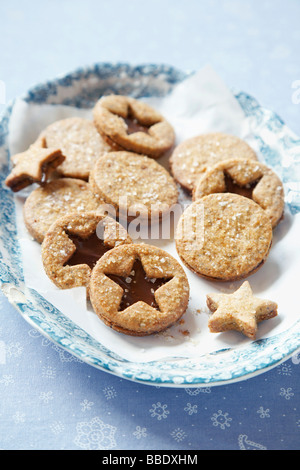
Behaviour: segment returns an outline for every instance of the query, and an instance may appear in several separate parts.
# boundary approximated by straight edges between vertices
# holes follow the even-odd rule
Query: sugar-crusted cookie
[[[277,225],[283,216],[284,208],[284,189],[281,180],[273,170],[262,163],[247,159],[231,159],[220,162],[206,171],[197,183],[193,193],[193,200],[197,200],[207,195],[214,193],[230,192],[240,194],[251,199],[261,206],[266,212],[270,218],[273,228]]]
[[[158,158],[173,146],[175,138],[174,131],[172,127],[163,116],[147,104],[141,101],[130,97],[119,95],[110,95],[101,98],[96,104],[93,111],[95,125],[98,131],[114,150],[126,150],[149,156],[153,158]]]
[[[71,178],[61,178],[49,182],[44,185],[33,190],[26,200],[24,206],[24,218],[25,224],[30,234],[40,243],[42,242],[46,233],[54,221],[64,215],[74,212],[82,213],[96,210],[102,201],[97,197],[92,192],[89,184],[85,181]]]
[[[6,178],[5,183],[13,192],[17,192],[35,183],[41,184],[46,182],[51,174],[58,166],[62,164],[65,158],[61,151],[58,147],[41,148],[37,145],[33,144],[24,152],[14,155],[11,159],[14,165],[10,173]]]
[[[130,244],[115,248],[103,255],[93,270],[90,283],[90,298],[94,311],[104,323],[117,331],[134,336],[146,336],[164,330],[173,324],[183,315],[187,308],[189,297],[189,285],[185,272],[176,259],[162,249],[146,244]]]
[[[213,333],[223,332],[229,330],[235,330],[239,331],[246,336],[252,339],[256,339],[257,329],[257,323],[277,316],[278,305],[275,302],[258,298],[254,296],[249,282],[245,281],[238,290],[231,294],[213,293],[207,295],[207,304],[209,308],[213,313],[208,322],[209,329]]]
[[[153,159],[130,152],[119,151],[109,153],[99,159],[90,175],[89,181],[94,192],[106,201],[106,203],[111,204],[116,208],[117,212],[134,217],[138,212],[141,218],[148,218],[152,216],[160,216],[166,212],[177,202],[178,192],[176,184],[169,172]]]
[[[186,140],[179,144],[174,150],[169,160],[171,172],[178,183],[189,192],[191,192],[200,176],[209,168],[220,161],[226,160],[232,158],[240,158],[257,159],[256,153],[246,142],[235,136],[218,132],[196,136]]]
[[[213,280],[225,281],[242,279],[256,272],[266,260],[271,246],[272,238],[272,226],[269,218],[265,211],[254,201],[239,195],[230,193],[218,193],[206,196],[199,200],[194,202],[184,211],[179,220],[176,232],[176,248],[181,259],[188,268],[200,276]]]
[[[56,121],[45,128],[40,135],[40,143],[45,147],[53,147],[61,149],[62,154],[66,157],[62,165],[57,169],[58,174],[64,177],[69,177],[88,180],[89,174],[97,159],[105,153],[112,149],[102,138],[91,120],[78,117],[72,117]]]
[[[44,268],[47,275],[56,286],[62,289],[67,289],[80,286],[84,286],[88,287],[92,269],[103,254],[115,247],[127,243],[131,243],[131,240],[126,230],[112,218],[92,212],[90,213],[74,213],[61,217],[52,224],[45,236],[42,245],[42,259]]]

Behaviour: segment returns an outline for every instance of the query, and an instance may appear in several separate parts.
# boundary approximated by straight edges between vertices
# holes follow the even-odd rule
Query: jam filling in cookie
[[[236,136],[218,132],[199,135],[188,139],[176,146],[170,158],[170,167],[172,175],[179,184],[189,192],[193,192],[198,181],[207,170],[213,166],[226,160],[233,158],[249,159],[257,162],[257,156],[255,152],[247,143]]]
[[[174,145],[175,139],[174,129],[161,114],[147,104],[131,97],[119,95],[108,95],[100,98],[93,109],[94,124],[102,138],[113,150],[129,151],[155,158],[159,158],[161,156]]]
[[[205,196],[215,193],[234,193],[251,199],[265,210],[271,221],[273,229],[279,223],[283,216],[284,210],[284,187],[278,175],[270,168],[260,162],[249,159],[233,158],[219,162],[205,171],[201,177],[199,178],[193,191],[193,200],[199,200]]]
[[[185,271],[177,260],[165,251],[155,246],[142,243],[128,243],[114,248],[103,255],[99,260],[91,273],[89,288],[90,301],[94,311],[101,321],[116,331],[133,336],[144,336],[162,331],[177,322],[186,311],[189,299],[189,284]]]
[[[75,266],[75,265],[86,264],[92,269],[103,254],[112,248],[104,244],[103,240],[99,239],[96,232],[94,233],[87,238],[83,238],[73,234],[69,232],[67,232],[68,237],[70,238],[76,247],[76,250],[70,258],[64,265]]]
[[[42,260],[45,271],[50,280],[58,287],[62,289],[69,289],[75,287],[86,286],[88,292],[91,273],[97,263],[107,252],[115,247],[132,242],[126,230],[113,219],[95,211],[82,213],[75,212],[68,214],[57,219],[51,226],[46,233],[42,243]]]
[[[128,135],[133,134],[137,132],[142,132],[146,134],[150,133],[149,132],[149,127],[146,126],[141,124],[137,119],[132,116],[128,116],[127,118],[124,118],[124,120],[127,126],[127,133]]]
[[[119,307],[119,311],[122,311],[139,301],[142,301],[159,311],[159,307],[155,299],[154,293],[159,288],[170,280],[172,278],[148,278],[142,265],[141,261],[137,258],[129,275],[125,277],[111,274],[106,274],[110,279],[118,284],[123,290],[123,296]]]
[[[253,199],[253,191],[256,186],[261,178],[260,178],[253,182],[246,184],[248,185],[242,186],[236,183],[234,179],[230,177],[229,173],[224,172],[224,179],[226,190],[225,192],[233,193],[246,197],[250,199]]]

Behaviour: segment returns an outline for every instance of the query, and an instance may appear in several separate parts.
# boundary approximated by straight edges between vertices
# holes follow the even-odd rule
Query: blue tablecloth
[[[44,449],[169,450],[234,449],[285,450],[300,449],[300,405],[299,401],[300,355],[296,355],[262,375],[230,385],[195,389],[146,386],[122,379],[96,369],[80,361],[44,338],[24,320],[0,292],[0,449]],[[31,1],[11,0],[0,5],[0,28],[2,44],[0,50],[0,112],[9,100],[21,94],[34,84],[68,72],[79,66],[101,61],[123,61],[135,64],[152,62],[169,64],[185,70],[195,70],[210,62],[230,87],[245,90],[257,98],[260,103],[276,111],[295,132],[300,134],[300,95],[299,91],[300,69],[299,53],[300,47],[300,2],[296,0],[251,0],[189,0],[185,2],[178,0],[133,0],[123,1],[71,0]]]

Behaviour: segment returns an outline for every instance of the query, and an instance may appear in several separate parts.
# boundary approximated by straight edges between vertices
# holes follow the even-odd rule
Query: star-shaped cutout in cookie
[[[119,308],[120,312],[124,310],[128,307],[141,300],[159,311],[159,307],[155,299],[155,291],[164,284],[168,282],[171,278],[148,278],[145,272],[141,261],[137,258],[134,263],[131,271],[127,276],[123,276],[108,274],[105,275],[118,284],[123,288],[123,296]]]
[[[65,159],[65,158],[60,149],[48,148],[42,148],[33,144],[25,152],[15,155],[12,160],[15,164],[11,172],[6,179],[5,183],[12,191],[17,192],[33,183],[38,183],[40,184],[46,182],[51,172],[59,166]]]
[[[258,298],[254,296],[249,282],[245,281],[238,290],[231,294],[225,294],[215,293],[207,295],[207,305],[213,313],[209,320],[208,326],[211,332],[221,332],[229,330],[235,330],[239,331],[251,339],[255,339],[257,331],[257,323],[277,316],[277,310],[278,306],[275,302]]]

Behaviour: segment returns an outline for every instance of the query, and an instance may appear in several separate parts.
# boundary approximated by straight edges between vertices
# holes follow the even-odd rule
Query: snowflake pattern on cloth
[[[79,422],[76,427],[77,434],[74,440],[75,444],[80,448],[87,450],[101,450],[112,449],[116,447],[116,444],[114,436],[116,428],[108,424],[106,424],[97,417],[88,422]]]
[[[32,330],[15,311],[3,296],[0,318],[5,321],[6,328],[0,327],[0,340],[4,343],[6,351],[5,360],[0,366],[0,393],[5,399],[5,408],[1,407],[1,419],[10,421],[10,432],[1,436],[1,448],[14,449],[19,447],[22,434],[22,448],[93,450],[135,449],[177,449],[182,450],[215,449],[252,450],[297,449],[300,437],[300,411],[298,395],[300,363],[298,354],[264,374],[249,380],[225,386],[196,388],[168,388],[135,383],[98,370],[82,362],[67,360],[66,353]],[[284,435],[276,431],[286,422]],[[30,369],[34,370],[34,375],[27,373]]]

